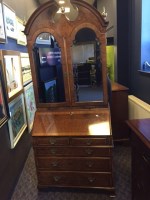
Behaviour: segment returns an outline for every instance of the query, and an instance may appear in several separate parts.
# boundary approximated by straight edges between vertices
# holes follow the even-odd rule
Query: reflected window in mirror
[[[75,101],[78,102],[85,102],[98,101],[102,102],[103,100],[102,76],[102,68],[100,56],[100,43],[97,38],[95,33],[92,29],[86,28],[80,29],[77,33],[73,42],[72,49],[72,55],[74,82],[74,91]]]
[[[36,75],[38,84],[39,99],[40,103],[51,103],[64,102],[65,100],[65,94],[63,78],[63,73],[61,61],[61,50],[55,38],[52,34],[48,33],[41,33],[37,38],[33,48],[34,56],[36,67],[37,74]]]

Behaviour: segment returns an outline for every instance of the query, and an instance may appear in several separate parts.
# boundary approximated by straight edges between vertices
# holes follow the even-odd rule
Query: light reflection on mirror
[[[100,44],[96,37],[96,36],[95,32],[91,29],[87,28],[82,28],[84,29],[79,30],[76,35],[73,43],[72,50],[73,73],[74,77],[74,92],[75,100],[76,102],[95,101],[103,101],[102,79],[102,75],[100,57]]]
[[[41,33],[36,39],[36,41],[33,48],[35,62],[37,74],[37,82],[39,95],[39,99],[40,103],[49,103],[64,102],[65,100],[65,95],[63,78],[63,74],[61,60],[61,50],[59,47],[57,42],[52,34],[48,33]]]

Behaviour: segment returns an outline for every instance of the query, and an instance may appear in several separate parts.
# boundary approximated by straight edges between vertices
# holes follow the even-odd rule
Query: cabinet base
[[[44,192],[61,192],[68,191],[69,188],[69,192],[78,192],[76,193],[81,192],[89,193],[92,192],[99,193],[103,193],[107,194],[112,198],[116,196],[115,189],[114,187],[110,188],[109,187],[105,188],[101,187],[89,187],[79,186],[81,187],[77,186],[54,186],[56,187],[52,186],[44,186],[38,185],[37,188],[39,191]]]

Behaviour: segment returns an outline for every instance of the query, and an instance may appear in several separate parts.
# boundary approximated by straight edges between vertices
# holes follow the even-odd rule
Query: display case
[[[26,109],[27,122],[28,128],[28,132],[31,132],[33,125],[34,117],[36,109],[35,100],[33,87],[33,83],[32,82],[30,83],[25,87],[24,88],[25,105]]]
[[[3,6],[1,2],[0,3],[0,43],[5,43],[6,41],[6,35],[4,22],[3,11]]]
[[[25,130],[27,126],[25,110],[24,99],[24,95],[22,94],[19,96],[11,102],[9,104],[9,108],[10,118],[8,122],[8,126],[10,135],[11,148],[14,148],[18,142]]]
[[[5,82],[7,91],[7,98],[9,102],[10,102],[18,96],[23,90],[22,76],[21,69],[20,53],[16,51],[2,50],[0,52],[3,69]]]
[[[21,62],[21,66],[23,79],[23,84],[24,86],[28,84],[28,83],[32,81],[32,77],[31,73],[30,62],[28,53],[20,53]]]
[[[113,146],[111,130],[110,115],[110,111],[108,102],[107,85],[106,52],[106,28],[108,24],[96,9],[84,1],[71,0],[69,5],[70,9],[70,13],[65,13],[65,3],[63,6],[52,0],[41,5],[32,15],[26,24],[25,33],[27,37],[27,45],[30,59],[34,90],[37,109],[35,116],[32,132],[34,153],[35,157],[37,172],[39,189],[54,187],[89,188],[95,188],[109,191],[114,193],[114,189],[112,169],[112,150]],[[85,81],[85,72],[89,73],[89,81]],[[82,77],[83,81],[78,80]],[[75,165],[78,161],[79,166]],[[84,71],[82,68],[84,62]]]
[[[1,61],[0,62],[0,128],[8,121],[9,117],[8,105],[7,101],[6,96],[5,84],[4,83],[2,70]]]

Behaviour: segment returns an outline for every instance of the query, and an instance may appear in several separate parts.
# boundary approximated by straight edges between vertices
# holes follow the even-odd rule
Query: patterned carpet
[[[121,144],[123,145],[119,145],[115,146],[114,151],[114,174],[116,193],[116,197],[112,198],[107,194],[102,193],[95,191],[91,191],[84,190],[80,191],[76,190],[55,190],[48,192],[39,192],[37,189],[37,182],[35,166],[33,155],[33,150],[31,149],[27,160],[14,192],[12,196],[11,200],[111,200],[109,199],[118,200],[131,200],[131,149],[129,146],[125,145]]]

